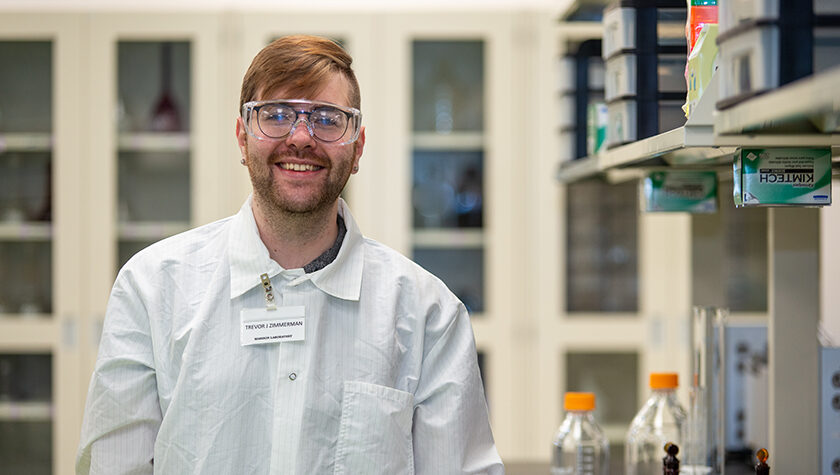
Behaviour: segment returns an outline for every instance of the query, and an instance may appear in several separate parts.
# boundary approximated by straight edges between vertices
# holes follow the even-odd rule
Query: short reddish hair
[[[256,99],[257,94],[282,88],[301,98],[317,93],[335,73],[343,74],[350,86],[348,97],[350,106],[360,109],[360,91],[357,79],[351,67],[352,57],[336,42],[322,37],[306,35],[293,35],[279,38],[262,49],[254,58],[243,79],[240,97],[240,112],[243,104]]]

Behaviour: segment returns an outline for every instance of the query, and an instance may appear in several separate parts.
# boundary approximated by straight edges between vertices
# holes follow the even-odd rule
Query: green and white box
[[[831,204],[831,148],[743,148],[736,151],[734,163],[734,198],[735,206],[822,206]]]
[[[717,211],[717,173],[713,171],[668,170],[669,171],[651,171],[642,181],[642,196],[644,200],[642,204],[642,209],[648,212],[675,212],[712,213]]]

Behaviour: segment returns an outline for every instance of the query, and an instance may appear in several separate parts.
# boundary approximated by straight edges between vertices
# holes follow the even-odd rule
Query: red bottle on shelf
[[[686,27],[686,35],[689,45],[689,52],[693,49],[700,32],[705,24],[718,24],[718,11],[717,0],[690,0],[690,5]]]

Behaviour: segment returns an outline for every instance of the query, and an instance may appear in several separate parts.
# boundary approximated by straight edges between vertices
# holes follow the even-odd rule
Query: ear
[[[360,130],[359,137],[354,143],[354,157],[353,164],[354,168],[358,167],[360,159],[364,149],[365,141],[365,128],[363,125]]]
[[[242,158],[247,160],[247,132],[246,132],[243,120],[241,117],[237,117],[235,130],[237,141],[241,154]]]

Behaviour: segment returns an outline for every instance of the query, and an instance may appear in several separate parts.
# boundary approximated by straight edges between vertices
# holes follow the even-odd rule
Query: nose
[[[289,133],[286,139],[287,144],[300,148],[313,145],[314,140],[312,128],[306,116],[301,114],[293,124]]]

